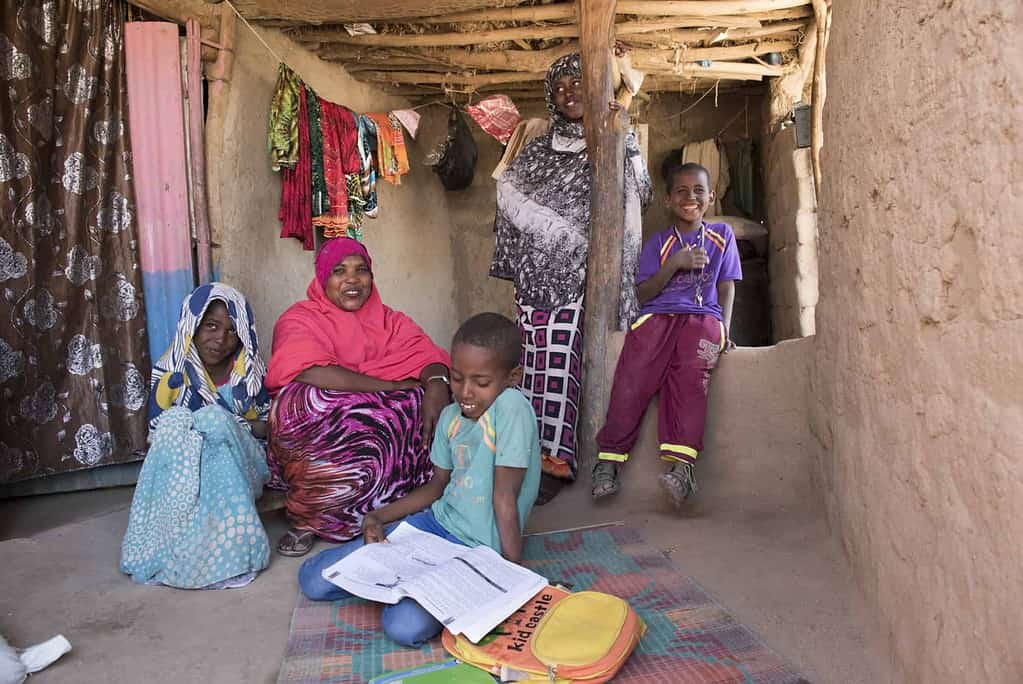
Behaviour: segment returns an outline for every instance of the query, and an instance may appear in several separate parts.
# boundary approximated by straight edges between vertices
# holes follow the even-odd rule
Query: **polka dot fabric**
[[[193,413],[184,407],[172,407],[159,417],[134,495],[129,524],[122,546],[121,570],[137,582],[193,589],[210,586],[223,580],[264,570],[269,560],[269,544],[254,503],[269,476],[263,445],[235,421],[230,413],[218,406],[207,406]]]

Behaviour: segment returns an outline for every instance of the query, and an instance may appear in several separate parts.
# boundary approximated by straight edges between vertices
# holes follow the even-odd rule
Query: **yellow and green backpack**
[[[537,681],[596,684],[609,681],[619,670],[638,644],[646,629],[645,623],[625,601],[613,595],[590,591],[572,593],[549,585],[476,645],[463,636],[455,636],[445,630],[442,637],[444,648],[459,660],[490,672],[503,682],[522,681]]]

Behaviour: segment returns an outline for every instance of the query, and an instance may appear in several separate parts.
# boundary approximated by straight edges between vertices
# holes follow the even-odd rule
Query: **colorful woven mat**
[[[646,682],[692,684],[807,684],[799,674],[672,563],[665,555],[645,543],[638,532],[625,526],[528,537],[524,563],[553,582],[568,585],[574,590],[591,589],[624,597],[643,618],[649,628],[639,646],[614,681],[623,684]],[[293,619],[278,684],[321,682],[364,684],[381,673],[448,658],[438,638],[419,650],[403,648],[385,638],[380,628],[380,606],[354,598],[326,604],[311,602],[300,595]]]

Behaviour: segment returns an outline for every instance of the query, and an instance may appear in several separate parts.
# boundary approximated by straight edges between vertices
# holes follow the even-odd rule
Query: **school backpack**
[[[596,684],[609,681],[619,670],[637,646],[647,626],[625,600],[609,594],[591,591],[573,593],[549,585],[476,645],[463,636],[455,636],[445,629],[441,639],[445,649],[457,659],[485,670],[505,681],[537,681]]]

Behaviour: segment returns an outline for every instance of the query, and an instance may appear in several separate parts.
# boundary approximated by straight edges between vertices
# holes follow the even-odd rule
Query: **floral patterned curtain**
[[[122,0],[0,0],[0,214],[0,482],[9,482],[141,458],[146,438],[145,405],[149,368],[131,173],[123,44],[125,6]]]

